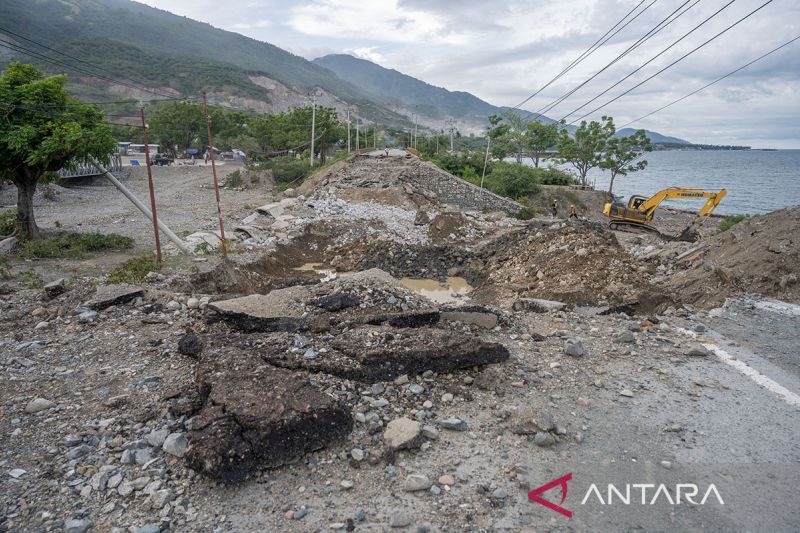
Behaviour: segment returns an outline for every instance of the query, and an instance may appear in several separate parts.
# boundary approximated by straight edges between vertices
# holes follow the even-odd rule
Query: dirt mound
[[[473,240],[478,232],[478,225],[462,213],[449,211],[440,214],[434,217],[431,221],[428,228],[428,234],[430,239],[435,242],[462,240]]]
[[[758,293],[794,303],[800,303],[800,216],[800,205],[742,221],[727,231],[710,237],[698,251],[685,258],[686,269],[675,273],[667,279],[667,284],[686,302],[696,303],[705,306],[715,306],[723,303],[726,297],[739,293]]]
[[[494,298],[502,300],[519,297],[543,298],[575,304],[613,305],[632,304],[639,310],[648,311],[663,306],[668,297],[648,283],[652,268],[630,257],[621,247],[614,236],[600,224],[587,222],[557,223],[545,227],[531,225],[491,244],[496,251],[487,265],[488,279],[480,290],[483,294],[494,293]]]

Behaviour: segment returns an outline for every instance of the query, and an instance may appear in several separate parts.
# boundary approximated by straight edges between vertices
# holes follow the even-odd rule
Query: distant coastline
[[[726,151],[744,151],[753,149],[749,146],[727,145],[697,144],[689,143],[687,144],[679,143],[653,143],[654,150],[680,150],[684,151],[689,150],[703,150]],[[763,150],[775,150],[773,149],[760,149]]]

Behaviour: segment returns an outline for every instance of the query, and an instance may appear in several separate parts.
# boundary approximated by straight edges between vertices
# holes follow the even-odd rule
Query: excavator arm
[[[667,199],[688,199],[705,198],[707,201],[698,213],[698,217],[706,217],[711,214],[727,193],[726,188],[716,192],[697,188],[667,188],[658,192],[640,204],[637,208],[640,212],[645,213],[648,221],[651,220],[654,212],[661,202]]]

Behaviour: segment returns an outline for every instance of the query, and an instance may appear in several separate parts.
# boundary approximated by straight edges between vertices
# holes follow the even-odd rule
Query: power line
[[[799,35],[753,60],[701,87],[671,102],[625,124],[619,127],[622,129],[629,125],[644,119],[669,107],[684,100],[729,77],[757,62],[800,39]]]
[[[35,45],[65,57],[86,65],[96,70],[107,72],[113,76],[117,76],[117,74],[101,66],[94,64],[75,56],[66,53],[24,36],[7,29],[0,27],[0,31],[14,36]],[[147,88],[145,84],[136,80],[132,80],[139,89],[162,97],[171,98],[171,95],[165,95],[151,89]],[[105,77],[105,79],[112,80],[127,85],[126,83],[114,78]],[[11,43],[18,47],[15,43]]]
[[[536,111],[536,116],[528,120],[534,120],[551,110],[587,84],[603,72],[615,64],[631,52],[659,33],[699,3],[702,0],[696,0],[687,8],[679,13],[678,12],[692,0],[687,0],[647,32],[634,43],[610,62],[590,77],[563,95]]]
[[[23,54],[53,65],[58,65],[70,70],[90,76],[112,83],[118,84],[133,89],[153,94],[162,98],[149,100],[149,101],[160,100],[185,100],[185,97],[178,98],[154,91],[145,87],[141,87],[127,82],[102,75],[84,68],[75,66],[65,62],[48,56],[17,44],[2,40],[0,40],[0,46],[7,48],[15,52]]]
[[[166,98],[174,98],[171,96],[164,95],[155,91],[134,85],[126,82],[101,75],[87,69],[69,64],[60,60],[53,58],[11,42],[0,40],[0,45],[13,51],[24,54],[51,64],[57,65],[78,72],[110,82],[119,84],[130,88],[147,92]]]
[[[769,0],[749,13],[690,51],[639,83],[589,112],[569,123],[572,124],[586,117],[621,98],[673,66],[691,55],[730,30],[775,0]]]
[[[731,0],[713,13],[675,41],[652,57],[644,63],[610,86],[589,100],[585,102],[562,117],[562,120],[590,104],[622,83],[664,54],[718,15],[737,0]]]
[[[617,33],[645,11],[658,0],[655,0],[621,28],[609,36],[610,33],[642,5],[646,0],[641,1],[594,43],[582,53],[558,74],[535,92],[513,108],[519,108],[533,98],[576,66],[595,51]]]

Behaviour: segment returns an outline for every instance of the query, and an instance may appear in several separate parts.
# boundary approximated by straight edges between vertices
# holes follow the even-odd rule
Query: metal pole
[[[312,97],[312,126],[311,130],[310,153],[310,166],[313,167],[314,165],[314,148],[315,126],[315,113],[316,95],[315,91]]]
[[[357,117],[356,120],[356,129],[355,127],[356,135],[356,150],[359,150],[360,148],[359,128],[359,117]]]
[[[143,203],[105,168],[97,160],[91,159],[92,163],[101,173],[105,177],[119,190],[144,214],[150,219],[153,219],[153,214]],[[193,256],[192,250],[187,246],[185,242],[172,232],[160,219],[157,223],[161,231],[183,252]]]
[[[160,240],[158,227],[157,214],[152,174],[150,155],[146,122],[145,121],[144,108],[142,105],[140,109],[143,132],[143,141],[144,141],[149,191],[151,208],[156,248],[157,262],[160,266],[162,259]]]
[[[347,109],[347,152],[350,153],[351,151],[351,143],[350,124],[350,118],[349,109]]]
[[[481,181],[480,188],[483,189],[483,185],[487,166],[489,153],[489,149],[491,138],[487,136],[487,145],[485,159],[482,176]]]
[[[223,254],[223,257],[227,258],[227,246],[225,238],[223,216],[221,211],[219,190],[215,164],[215,155],[208,113],[207,100],[206,92],[203,90],[205,123],[206,121],[209,148],[211,157],[213,179],[220,230],[220,235]]]

